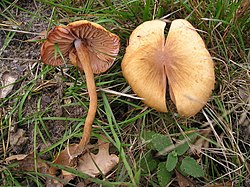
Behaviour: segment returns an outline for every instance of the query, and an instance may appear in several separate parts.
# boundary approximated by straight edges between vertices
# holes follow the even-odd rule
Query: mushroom
[[[97,97],[96,88],[94,80],[94,74],[98,74],[104,72],[110,68],[114,61],[119,51],[119,37],[116,35],[111,33],[104,28],[98,24],[84,20],[73,22],[65,26],[57,26],[49,32],[46,40],[41,47],[41,55],[42,61],[46,64],[54,66],[60,65],[64,63],[66,57],[68,57],[73,65],[78,67],[82,71],[84,71],[86,79],[88,94],[89,92],[90,101],[88,113],[85,121],[84,128],[84,132],[81,140],[78,146],[77,152],[78,151],[77,155],[81,154],[88,143],[90,139],[92,127],[92,124],[94,120],[97,107]]]
[[[132,33],[129,40],[129,44],[122,62],[122,71],[124,76],[135,93],[142,98],[145,104],[161,112],[167,112],[166,99],[166,95],[167,83],[169,88],[170,97],[176,106],[177,110],[180,115],[188,117],[194,115],[201,110],[209,98],[214,87],[215,82],[214,67],[212,59],[202,39],[191,24],[187,21],[183,19],[173,20],[165,42],[164,30],[167,23],[160,20],[154,20],[145,22],[137,27]]]

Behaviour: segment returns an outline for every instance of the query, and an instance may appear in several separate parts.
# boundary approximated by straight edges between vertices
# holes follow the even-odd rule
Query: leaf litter
[[[26,131],[20,128],[15,132],[10,132],[10,139],[9,141],[12,148],[14,152],[19,152],[19,150],[23,148],[23,147],[28,141],[28,137],[26,137]]]
[[[84,173],[92,177],[97,177],[101,175],[105,176],[112,170],[116,167],[119,161],[119,157],[114,154],[110,154],[109,152],[110,143],[103,140],[99,139],[96,145],[87,145],[90,147],[98,147],[98,151],[97,154],[92,153],[89,148],[85,153],[78,158],[72,159],[71,154],[76,149],[78,144],[71,144],[67,146],[64,150],[59,153],[53,162],[53,164],[61,165],[64,167],[75,169],[80,172]],[[9,164],[15,161],[19,164],[15,169],[23,171],[27,171],[31,172],[36,170],[42,173],[51,176],[46,178],[46,186],[52,187],[63,186],[67,184],[70,181],[75,178],[75,175],[64,170],[60,170],[56,167],[50,166],[46,162],[36,155],[35,157],[33,153],[25,154],[13,155],[5,159],[5,163]]]
[[[25,154],[13,155],[5,159],[5,162],[8,164],[13,163],[11,162],[17,161],[17,167],[13,168],[19,171],[28,171],[26,172],[32,171],[36,171],[36,170],[41,173],[46,174],[48,173],[49,166],[43,160],[36,156],[34,156],[34,153],[29,153],[31,154]]]
[[[14,83],[18,78],[18,75],[14,73],[10,72],[4,72],[2,75],[1,80],[2,88],[0,90],[0,99],[3,98],[5,98],[12,90],[14,86],[13,82]]]
[[[117,155],[113,154],[109,154],[109,143],[99,139],[98,142],[98,149],[99,149],[97,154],[95,154],[88,152],[81,157],[79,159],[79,165],[77,166],[77,170],[78,170],[89,175],[93,177],[96,177],[101,174],[101,175],[105,175],[109,173],[118,163],[119,162],[119,158]]]

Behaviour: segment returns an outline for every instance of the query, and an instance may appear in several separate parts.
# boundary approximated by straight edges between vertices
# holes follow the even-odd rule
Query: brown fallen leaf
[[[244,15],[245,15],[250,12],[250,1],[248,0],[243,0],[240,5],[236,12],[236,18],[239,18],[243,16]]]
[[[18,164],[18,165],[15,169],[19,171],[35,171],[37,168],[37,171],[41,173],[46,174],[48,173],[49,166],[41,159],[38,157],[34,157],[34,155],[35,154],[31,153],[27,155],[23,154],[15,155],[13,155],[5,159],[5,162],[8,164],[12,162],[17,162]]]
[[[119,161],[119,157],[114,154],[109,154],[109,143],[103,141],[99,139],[98,142],[98,144],[99,150],[97,154],[95,154],[88,152],[79,158],[77,169],[78,170],[90,176],[95,177],[101,174],[105,175],[109,172],[117,165]]]
[[[79,144],[71,144],[67,146],[64,150],[59,153],[61,154],[58,154],[53,162],[55,164],[59,164],[64,166],[75,167],[76,167],[77,163],[77,160],[76,159],[72,160],[71,157],[71,153],[74,152],[78,145]],[[51,168],[51,174],[55,174],[55,173],[54,169],[56,168]]]
[[[28,155],[26,154],[19,154],[17,155],[13,155],[9,157],[8,157],[4,160],[8,163],[9,163],[14,160],[18,160],[17,161],[25,159]]]
[[[27,143],[28,139],[29,138],[25,136],[26,131],[22,129],[17,129],[17,131],[15,132],[11,132],[10,135],[10,144],[12,147],[13,151],[18,152],[22,149],[23,149],[23,146]]]
[[[176,174],[176,179],[178,183],[179,187],[194,187],[196,186],[194,182],[190,179],[189,178],[182,175],[182,174],[177,171],[175,172]]]
[[[3,88],[0,89],[0,98],[5,98],[12,90],[14,85],[13,84],[17,79],[18,77],[19,76],[14,73],[6,72],[4,73],[3,74],[1,78],[1,83]]]
[[[69,144],[64,150],[59,153],[53,162],[55,164],[62,165],[66,167],[76,168],[77,162],[76,158],[72,160],[71,157],[70,153],[73,153],[77,147],[79,145],[77,144]],[[66,171],[62,170],[60,170],[54,167],[50,167],[49,170],[49,174],[53,176],[56,176],[59,180],[60,178],[60,183],[58,180],[54,179],[48,179],[46,182],[46,186],[53,187],[64,186],[62,185],[66,184],[75,177],[74,175]],[[59,173],[60,173],[60,175],[56,175]],[[60,171],[62,172],[59,172]]]
[[[114,154],[109,154],[109,143],[103,141],[99,139],[98,142],[98,149],[99,149],[97,154],[94,154],[89,151],[87,151],[82,155],[78,158],[71,155],[77,148],[78,144],[73,144],[69,145],[62,151],[60,153],[53,162],[55,164],[64,165],[62,166],[74,168],[79,171],[84,173],[92,177],[96,177],[101,174],[105,175],[111,171],[118,163],[119,162],[119,158]],[[55,187],[62,186],[66,184],[71,180],[75,178],[73,174],[63,170],[60,170],[52,166],[49,170],[50,175],[55,176],[59,179],[61,180],[59,181],[55,179],[49,179],[46,181],[47,187]],[[91,147],[94,145],[90,145],[87,147]],[[60,175],[56,174],[60,173]]]
[[[227,181],[229,182],[217,183],[216,183],[204,185],[204,187],[230,187],[234,186],[233,182]]]

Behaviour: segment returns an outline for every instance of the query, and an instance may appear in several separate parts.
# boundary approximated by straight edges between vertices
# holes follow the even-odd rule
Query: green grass
[[[178,161],[174,170],[180,171],[181,159],[193,157],[203,169],[205,176],[196,178],[191,176],[186,176],[197,185],[214,184],[222,184],[231,180],[235,186],[244,186],[250,171],[249,165],[250,161],[249,102],[250,78],[249,80],[250,17],[249,4],[244,0],[234,1],[216,0],[212,1],[154,0],[97,0],[76,1],[64,0],[58,1],[54,0],[20,1],[1,0],[0,5],[0,44],[0,75],[6,69],[15,67],[14,63],[25,66],[25,72],[16,71],[21,75],[15,83],[14,89],[6,98],[0,99],[0,172],[0,186],[25,186],[29,185],[44,186],[44,174],[40,173],[36,166],[34,172],[15,170],[15,164],[7,164],[4,160],[10,155],[33,152],[49,162],[53,161],[55,154],[66,147],[68,142],[78,142],[82,134],[82,126],[86,117],[89,102],[89,98],[86,90],[85,77],[76,68],[69,64],[60,68],[43,65],[39,57],[39,43],[25,41],[34,37],[36,33],[49,29],[54,26],[84,19],[98,23],[117,35],[121,38],[121,47],[119,55],[113,66],[105,73],[95,76],[98,93],[98,107],[91,139],[95,140],[105,133],[112,145],[112,151],[120,156],[120,161],[114,172],[107,178],[92,178],[90,182],[105,186],[158,186],[163,183],[159,180],[157,164],[166,162],[166,156],[155,156],[156,148],[151,145],[151,139],[145,139],[144,132],[149,131],[169,137],[174,145],[178,145],[179,136],[185,137],[191,146],[196,143],[188,141],[188,132],[195,128],[201,140],[207,140],[207,144],[195,153],[191,149],[178,157]],[[122,75],[120,64],[124,54],[130,34],[139,24],[152,19],[163,19],[172,20],[179,18],[187,19],[198,29],[204,32],[199,32],[206,44],[208,49],[214,60],[216,76],[216,86],[208,103],[201,112],[191,118],[183,118],[173,112],[165,113],[159,113],[145,106],[140,100],[121,95],[132,96],[133,92],[128,85]],[[29,146],[19,150],[12,147],[9,141],[16,128],[21,128],[25,130]],[[87,176],[72,169],[65,169],[77,176],[80,182]],[[179,185],[174,172],[170,181],[175,185]],[[211,130],[209,136],[202,134],[205,128]],[[70,182],[69,186],[77,185],[77,179]],[[35,52],[34,56],[24,56],[31,51]],[[142,166],[142,158],[146,164]],[[54,124],[59,129],[53,129]],[[167,22],[166,34],[169,27]],[[56,130],[61,133],[57,135]]]

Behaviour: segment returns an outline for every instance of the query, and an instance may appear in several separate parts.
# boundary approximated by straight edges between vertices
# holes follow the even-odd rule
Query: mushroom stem
[[[87,88],[89,94],[90,100],[89,107],[87,115],[84,126],[84,130],[82,138],[80,142],[76,151],[80,154],[83,152],[90,139],[92,128],[92,124],[94,120],[96,112],[97,106],[97,97],[96,88],[95,84],[93,71],[91,66],[90,61],[88,50],[84,45],[80,39],[76,39],[74,43],[77,53],[79,59],[85,73]]]

